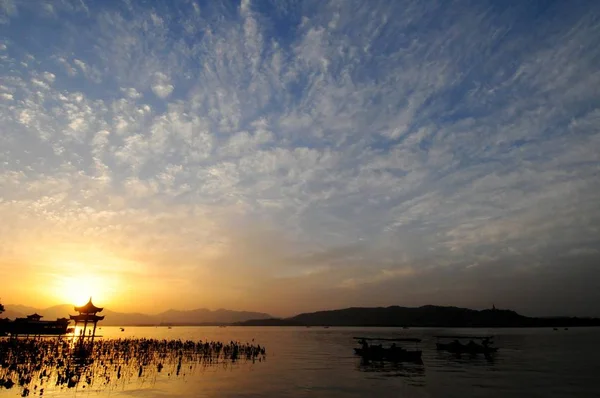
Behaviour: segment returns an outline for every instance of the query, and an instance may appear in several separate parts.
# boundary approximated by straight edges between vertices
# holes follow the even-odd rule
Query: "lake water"
[[[600,397],[600,387],[597,380],[600,371],[600,328],[573,328],[569,330],[535,329],[435,329],[361,328],[227,327],[175,327],[171,329],[150,327],[128,327],[122,332],[117,327],[103,327],[99,332],[105,338],[153,338],[234,341],[258,343],[267,347],[266,361],[242,362],[182,370],[181,375],[165,372],[154,375],[151,379],[130,377],[111,387],[94,384],[88,389],[46,386],[43,396],[72,396],[165,397],[169,396],[194,397],[467,397]],[[423,365],[411,364],[376,366],[362,366],[359,358],[352,354],[356,344],[352,336],[397,337],[417,337],[422,339]],[[500,349],[492,358],[463,356],[459,357],[435,350],[435,334],[459,334],[495,335],[495,343]],[[0,388],[0,396],[19,396],[21,392],[16,388],[9,390]]]

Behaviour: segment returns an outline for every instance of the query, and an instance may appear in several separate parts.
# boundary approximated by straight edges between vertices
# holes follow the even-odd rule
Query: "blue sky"
[[[151,308],[204,306],[268,311],[278,314],[354,305],[433,304],[510,307],[531,314],[569,313],[600,316],[598,288],[591,281],[598,276],[600,211],[600,69],[600,6],[594,1],[439,1],[210,1],[4,1],[0,1],[0,230],[0,268],[13,283],[24,275],[32,281],[60,280],[65,273],[84,272],[125,301],[141,296]],[[15,286],[4,293],[10,302],[37,303]],[[38,300],[52,301],[52,292]]]

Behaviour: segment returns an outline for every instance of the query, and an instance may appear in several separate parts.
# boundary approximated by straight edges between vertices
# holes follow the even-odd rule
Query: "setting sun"
[[[110,300],[114,290],[114,283],[109,283],[106,277],[90,274],[83,274],[81,275],[60,277],[56,285],[56,289],[55,293],[60,302],[76,305],[83,305],[92,297],[97,300],[105,302]]]
[[[70,303],[77,305],[83,305],[88,301],[90,297],[95,297],[98,299],[105,299],[104,289],[102,280],[98,277],[85,275],[87,276],[69,278],[71,281],[65,293],[65,297],[70,300]]]

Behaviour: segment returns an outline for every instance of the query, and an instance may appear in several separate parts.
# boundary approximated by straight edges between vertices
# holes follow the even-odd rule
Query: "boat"
[[[451,352],[451,353],[460,354],[464,353],[469,354],[483,354],[488,355],[496,352],[498,348],[493,346],[492,336],[449,336],[445,335],[443,336],[435,336],[438,340],[436,343],[437,350]],[[440,341],[446,339],[452,339],[452,342],[445,343]],[[459,341],[467,339],[471,341],[465,344]],[[479,340],[482,344],[475,343],[474,340]]]
[[[121,332],[124,332],[125,330],[122,326],[120,329]]]
[[[421,363],[422,351],[418,349],[409,350],[396,344],[397,343],[415,343],[415,346],[422,341],[417,338],[382,338],[354,337],[362,346],[358,348],[354,348],[355,355],[359,356],[366,361],[379,361],[402,362],[414,362]],[[392,343],[387,348],[382,345],[384,344]]]

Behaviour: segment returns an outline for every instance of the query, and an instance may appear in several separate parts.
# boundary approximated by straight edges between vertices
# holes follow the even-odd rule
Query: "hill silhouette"
[[[101,324],[108,326],[147,326],[162,325],[183,326],[206,325],[267,326],[380,326],[413,327],[555,327],[600,326],[600,318],[557,317],[539,318],[523,316],[514,311],[505,309],[495,309],[478,310],[449,306],[439,306],[427,305],[419,307],[403,307],[399,306],[381,307],[357,307],[300,314],[289,318],[275,318],[266,313],[228,310],[224,309],[210,310],[202,308],[188,311],[170,310],[154,315],[138,313],[123,313],[104,309],[105,320]],[[45,320],[51,320],[73,314],[73,305],[64,304],[42,309],[19,305],[6,305],[1,317],[12,319],[34,313],[42,314]]]
[[[431,327],[557,327],[580,326],[600,326],[600,318],[574,318],[566,317],[544,318],[535,318],[523,316],[511,310],[490,309],[484,310],[475,310],[459,307],[427,305],[415,308],[395,306],[366,308],[356,307],[343,309],[300,314],[289,318],[277,319],[252,320],[236,323],[241,326],[374,326]]]
[[[102,321],[102,325],[111,326],[121,326],[170,325],[174,326],[193,325],[226,325],[253,319],[264,319],[273,318],[269,314],[257,312],[237,311],[222,309],[213,310],[205,309],[197,309],[185,311],[175,310],[169,310],[155,315],[151,315],[139,313],[125,313],[113,311],[107,308],[100,314],[105,316],[105,320]],[[13,319],[17,317],[24,317],[29,314],[36,313],[43,315],[45,320],[53,320],[57,318],[66,317],[70,314],[76,314],[72,305],[64,304],[43,309],[19,305],[6,305],[5,311],[2,315],[2,317]]]

